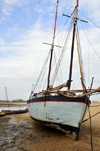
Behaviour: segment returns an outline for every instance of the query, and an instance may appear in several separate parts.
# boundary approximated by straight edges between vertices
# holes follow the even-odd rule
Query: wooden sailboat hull
[[[79,128],[80,123],[83,119],[88,108],[87,101],[86,97],[78,98],[73,98],[62,96],[49,96],[44,97],[34,98],[27,101],[27,104],[30,116],[35,120],[51,123],[59,124],[62,125],[69,126],[77,128]]]

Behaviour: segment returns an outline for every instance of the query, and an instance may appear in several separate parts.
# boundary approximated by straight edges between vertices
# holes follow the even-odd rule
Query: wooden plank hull
[[[37,120],[47,122],[58,124],[65,125],[77,128],[79,128],[80,123],[83,119],[88,108],[86,97],[80,98],[72,98],[61,96],[50,96],[45,98],[46,97],[34,98],[32,99],[27,101],[27,104],[30,116],[34,119]]]

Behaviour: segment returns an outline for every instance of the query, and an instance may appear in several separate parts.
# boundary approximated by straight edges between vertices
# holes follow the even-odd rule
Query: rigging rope
[[[35,90],[38,83],[42,74],[44,70],[45,66],[47,63],[50,53],[50,50],[45,61],[41,70],[40,74],[34,87],[33,91],[34,93],[34,89]]]
[[[97,113],[91,116],[91,118],[95,116],[100,113],[100,112],[97,112]],[[81,122],[83,123],[87,121],[89,118],[90,120],[90,117]],[[91,105],[90,107],[92,107]],[[94,105],[94,107],[95,107],[95,106]]]
[[[45,66],[42,73],[41,78],[41,83],[38,84],[41,86],[42,86],[44,76],[46,72],[45,73],[46,69],[46,66]],[[41,91],[41,87],[38,88],[40,88],[39,91]]]
[[[61,44],[60,43],[61,43],[61,39],[62,39],[61,35],[65,35],[63,34],[64,28],[69,19],[68,17],[64,24],[58,31],[55,36],[56,38],[57,36],[60,32],[60,36],[58,44],[59,43],[59,45],[63,45]],[[62,13],[63,14],[67,5],[67,3],[70,1],[67,0],[67,1],[63,10]],[[71,0],[69,9],[68,10],[68,14],[69,14],[72,3],[73,0]],[[62,16],[61,18],[60,25],[62,22]],[[57,52],[58,52],[57,55],[58,57],[59,53],[58,50]],[[71,17],[73,14],[72,12]],[[60,82],[59,79],[58,81]],[[62,30],[62,34],[61,32]],[[61,75],[59,76],[61,77]],[[58,41],[58,40],[57,39],[57,41]],[[64,40],[63,39],[63,41],[64,41]],[[54,52],[55,52],[55,51],[54,50]],[[60,79],[61,79],[62,78],[60,78]]]
[[[89,40],[89,39],[83,27],[83,25],[82,27],[84,32],[86,37],[87,37],[87,39],[92,48],[98,57],[100,58],[100,57],[94,48]],[[82,23],[80,24],[82,25]]]
[[[58,33],[56,33],[55,38],[57,36],[60,31],[64,28],[69,19],[68,17],[67,19],[63,26],[59,29]],[[62,13],[63,14],[65,9],[67,5],[67,1],[64,9]],[[70,10],[70,7],[69,9],[67,14],[69,14]],[[72,0],[70,6],[71,8],[72,1],[74,0]],[[74,12],[72,12],[71,17],[73,13]],[[61,22],[62,22],[62,21],[61,20]]]
[[[57,63],[55,52],[54,50],[54,58],[55,68]],[[61,77],[59,75],[58,80],[60,83],[61,81],[60,82]],[[57,57],[59,53],[60,52],[58,52]]]
[[[93,146],[92,135],[92,131],[91,120],[90,109],[89,107],[89,112],[90,124],[90,128],[91,140],[91,151],[93,151]]]
[[[93,106],[89,106],[92,107],[96,107],[100,106],[100,105],[97,105]]]
[[[68,34],[65,41],[64,45],[62,49],[62,51],[59,58],[56,68],[51,81],[52,85],[54,84],[56,76],[57,76],[58,70],[62,60],[62,58],[64,54],[68,40],[69,38],[72,25],[72,23],[71,21],[71,25],[70,25]]]
[[[78,10],[81,14],[94,24],[96,26],[99,28],[100,28],[100,26],[99,26],[96,24],[86,16],[80,11]]]

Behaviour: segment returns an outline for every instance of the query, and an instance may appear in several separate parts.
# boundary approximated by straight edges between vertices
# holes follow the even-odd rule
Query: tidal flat
[[[68,137],[67,137],[65,133],[58,129],[54,129],[50,127],[48,127],[42,126],[36,123],[30,118],[29,113],[26,113],[22,114],[9,115],[1,117],[0,118],[0,151],[64,151],[68,150],[69,151],[90,151],[91,149],[91,145],[90,126],[90,122],[89,120],[85,122],[81,125],[81,127],[79,135],[79,140],[77,141],[74,140]],[[92,118],[92,129],[93,143],[93,147],[94,151],[99,151],[100,149],[100,114],[98,114]],[[98,112],[100,112],[100,102],[92,102],[91,105],[92,107],[90,107],[91,115],[91,116]],[[87,116],[86,114],[85,119],[89,117],[89,113],[87,111]],[[95,106],[97,106],[98,107],[93,107]]]

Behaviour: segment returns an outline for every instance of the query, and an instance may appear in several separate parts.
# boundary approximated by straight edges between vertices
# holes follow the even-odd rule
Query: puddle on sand
[[[16,150],[16,151],[20,150],[19,147],[24,140],[25,140],[27,132],[26,133],[27,129],[32,129],[32,126],[27,123],[26,121],[22,120],[21,121],[18,117],[18,114],[17,116],[13,115],[9,115],[11,116],[7,116],[0,118],[0,150],[5,151],[11,151]],[[19,119],[19,120],[16,120],[16,116]],[[22,115],[21,115],[21,116],[25,117]]]

